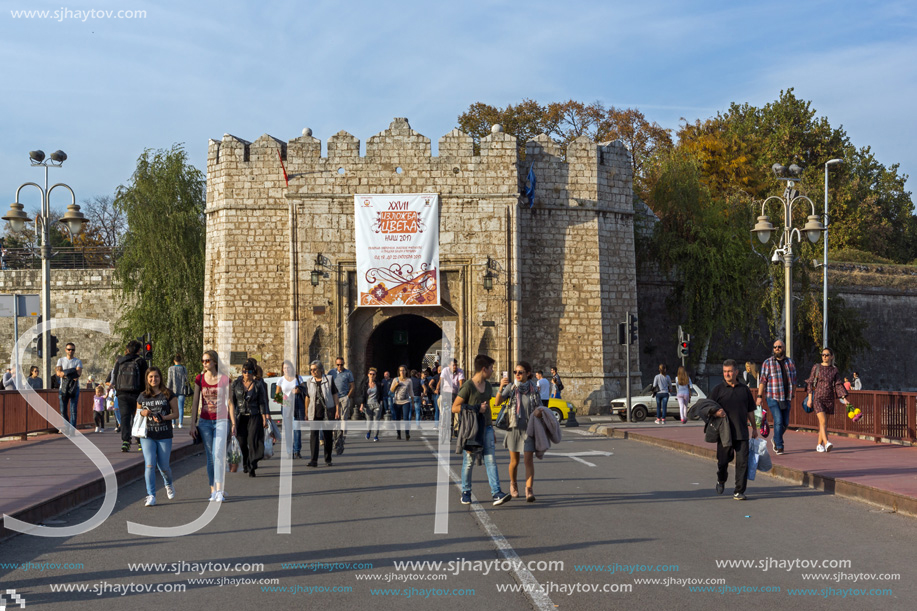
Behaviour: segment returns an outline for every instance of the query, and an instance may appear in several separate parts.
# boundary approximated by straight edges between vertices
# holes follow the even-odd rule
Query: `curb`
[[[39,524],[51,518],[73,510],[104,495],[105,491],[104,479],[100,477],[74,489],[63,491],[65,492],[9,515],[20,520],[33,524]],[[117,484],[119,489],[128,484],[144,478],[145,464],[140,462],[116,471]],[[170,463],[178,462],[201,452],[203,447],[189,443],[174,450],[170,456]],[[24,533],[7,529],[0,521],[0,542]]]
[[[917,498],[910,497],[841,479],[820,475],[774,463],[772,470],[763,474],[840,497],[870,504],[897,513],[911,517],[917,517]],[[614,438],[633,440],[716,461],[716,450],[687,443],[659,438],[645,434],[618,430],[608,425],[592,425],[588,431]]]

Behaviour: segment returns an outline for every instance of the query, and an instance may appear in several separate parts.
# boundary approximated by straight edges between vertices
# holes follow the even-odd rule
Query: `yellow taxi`
[[[567,401],[560,399],[551,398],[548,402],[548,408],[552,411],[559,422],[566,420],[571,412],[575,413],[575,407]],[[496,399],[494,396],[490,401],[492,420],[496,420],[497,417],[503,404],[496,404]]]

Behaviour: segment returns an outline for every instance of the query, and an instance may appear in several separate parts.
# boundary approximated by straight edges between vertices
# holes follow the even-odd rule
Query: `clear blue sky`
[[[322,141],[343,128],[364,141],[387,127],[394,116],[407,116],[415,129],[435,141],[456,126],[456,117],[476,100],[501,106],[529,97],[543,103],[571,99],[639,109],[665,127],[677,128],[680,119],[710,118],[734,101],[762,105],[777,98],[781,89],[791,87],[835,126],[843,126],[856,146],[871,146],[879,161],[913,175],[917,169],[914,104],[917,97],[917,5],[907,2],[860,1],[750,2],[641,1],[417,2],[338,0],[271,1],[7,0],[0,14],[0,119],[0,204],[5,212],[20,183],[41,180],[41,171],[29,168],[27,151],[64,149],[70,158],[50,179],[70,183],[80,200],[110,193],[129,179],[141,151],[184,142],[195,166],[205,170],[207,140],[228,132],[251,141],[266,133],[287,141],[309,126]],[[146,11],[145,19],[72,18],[75,11]],[[71,10],[65,20],[12,17],[11,10]],[[28,210],[37,206],[37,189],[22,198]],[[67,198],[55,192],[54,207],[66,207]]]

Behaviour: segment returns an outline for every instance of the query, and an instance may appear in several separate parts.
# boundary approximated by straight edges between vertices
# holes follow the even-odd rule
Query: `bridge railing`
[[[917,442],[917,393],[866,390],[864,391],[851,391],[848,398],[852,406],[861,410],[862,417],[857,423],[848,417],[846,407],[838,401],[833,414],[827,417],[827,431],[870,437],[877,441],[884,439]],[[790,416],[789,426],[797,428],[818,429],[818,421],[815,413],[804,413],[802,402],[805,395],[803,389],[797,389]]]
[[[0,437],[24,436],[31,433],[57,430],[49,422],[47,418],[48,407],[43,405],[39,411],[32,408],[18,391],[8,390],[0,392]],[[77,418],[77,426],[93,425],[93,392],[85,389],[80,392],[78,401]],[[59,414],[58,390],[38,390],[37,392],[51,407],[51,411]]]
[[[51,267],[55,269],[98,269],[113,268],[120,253],[120,249],[100,246],[93,246],[89,247],[61,247],[53,249],[54,254],[51,260]],[[17,270],[40,269],[41,261],[38,249],[24,248],[5,248],[2,254],[2,270]]]

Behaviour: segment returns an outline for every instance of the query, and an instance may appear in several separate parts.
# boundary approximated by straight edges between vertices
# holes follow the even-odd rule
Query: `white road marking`
[[[546,455],[567,457],[591,467],[596,467],[596,465],[580,458],[582,456],[612,456],[613,452],[591,450],[588,451],[564,453],[558,452],[547,452]]]
[[[483,507],[472,493],[471,510],[476,520],[492,540],[496,548],[505,559],[513,563],[516,580],[525,586],[526,594],[530,599],[535,608],[540,611],[554,611],[557,607],[543,589],[533,574],[529,571],[513,548],[489,516]],[[450,466],[449,469],[450,477],[461,493],[461,480]],[[438,460],[439,456],[436,450],[425,437],[424,443]]]

